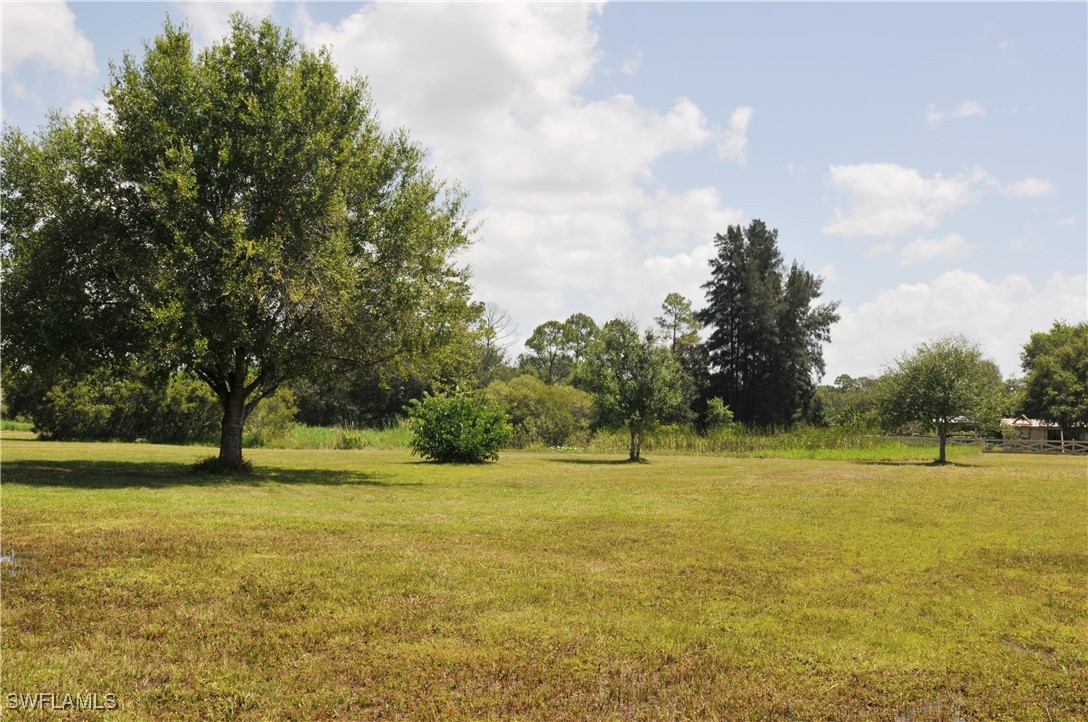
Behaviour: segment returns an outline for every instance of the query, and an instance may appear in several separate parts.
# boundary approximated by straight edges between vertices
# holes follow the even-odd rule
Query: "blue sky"
[[[166,15],[189,24],[201,45],[221,37],[231,10],[272,17],[310,46],[327,45],[343,73],[365,75],[386,126],[404,125],[427,147],[440,174],[465,183],[482,225],[478,241],[463,259],[473,267],[477,297],[507,309],[525,339],[541,321],[586,311],[600,321],[625,313],[649,324],[668,291],[680,291],[701,305],[714,232],[758,217],[779,230],[782,254],[825,276],[825,299],[841,301],[841,319],[826,350],[829,381],[840,373],[871,375],[920,342],[944,333],[961,333],[980,342],[1006,375],[1019,374],[1018,353],[1031,332],[1048,329],[1055,319],[1088,320],[1088,40],[1088,4],[853,4],[625,3],[599,4],[115,3],[16,3],[3,1],[3,121],[31,131],[52,107],[69,112],[99,103],[110,63],[157,33]]]

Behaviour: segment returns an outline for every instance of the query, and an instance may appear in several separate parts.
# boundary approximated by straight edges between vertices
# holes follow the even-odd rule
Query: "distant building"
[[[1016,418],[1006,418],[1001,421],[1003,427],[1010,427],[1017,430],[1019,439],[1027,441],[1063,441],[1062,434],[1059,426],[1043,420],[1029,418],[1022,415]],[[1064,441],[1088,441],[1088,427],[1078,427],[1065,437]]]

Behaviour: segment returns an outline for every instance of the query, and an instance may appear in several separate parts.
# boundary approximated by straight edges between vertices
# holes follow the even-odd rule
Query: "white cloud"
[[[927,123],[934,128],[940,126],[946,118],[958,119],[976,117],[985,117],[987,113],[986,107],[974,100],[965,100],[950,111],[939,108],[933,103],[928,103],[925,116]]]
[[[1088,275],[1069,277],[1057,272],[1041,287],[1036,287],[1024,276],[1012,275],[993,281],[971,272],[953,269],[928,283],[904,284],[880,292],[871,300],[852,307],[840,307],[841,320],[832,329],[832,343],[824,348],[829,378],[845,372],[851,375],[876,375],[899,356],[925,341],[944,334],[961,333],[979,342],[1005,375],[1019,375],[1019,354],[1032,332],[1046,330],[1057,318],[1075,322],[1088,320],[1085,299],[1088,295]]]
[[[65,2],[17,2],[4,4],[2,30],[2,60],[3,74],[8,75],[25,62],[33,62],[75,80],[91,78],[98,73],[93,43],[77,28],[75,15]]]
[[[838,278],[838,272],[836,266],[832,263],[829,262],[821,267],[816,273],[816,275],[822,278],[827,283],[834,283]]]
[[[747,162],[747,137],[748,127],[754,110],[748,106],[742,106],[732,112],[728,126],[724,131],[718,146],[718,156],[725,160],[731,160],[743,164]]]
[[[866,252],[865,257],[868,258],[873,258],[888,254],[895,250],[896,244],[891,239],[877,245],[873,246]]]
[[[254,20],[260,20],[273,14],[274,0],[193,0],[186,2],[174,2],[192,27],[196,41],[209,45],[222,39],[228,32],[230,25],[230,16],[236,12],[240,12]]]
[[[1071,227],[1076,225],[1077,220],[1075,216],[1069,216],[1058,221],[1058,225],[1065,227]]]
[[[1050,194],[1053,190],[1053,186],[1049,180],[1030,176],[1018,182],[1001,188],[1000,192],[1005,195],[1023,198],[1044,196]]]
[[[907,244],[900,252],[897,257],[897,263],[901,266],[917,265],[941,258],[956,258],[965,256],[975,247],[958,233],[951,233],[941,238],[919,238]]]
[[[621,311],[649,320],[668,292],[697,293],[704,279],[714,233],[741,219],[740,213],[727,207],[714,189],[700,188],[678,192],[655,183],[653,164],[667,154],[694,150],[713,142],[720,131],[690,99],[678,98],[666,112],[652,111],[625,94],[588,102],[578,93],[600,60],[595,24],[600,6],[562,3],[443,4],[379,3],[365,6],[337,24],[315,22],[304,5],[296,11],[295,24],[308,47],[327,45],[343,74],[365,73],[384,127],[405,126],[432,151],[432,162],[442,176],[465,181],[483,224],[479,242],[463,255],[473,269],[476,297],[503,305],[527,333],[537,324],[577,308],[603,321]],[[656,255],[647,250],[650,239],[657,243]]]
[[[929,125],[935,127],[940,125],[944,120],[946,113],[943,111],[938,109],[934,104],[930,103],[927,107],[926,114],[926,120]]]
[[[787,163],[785,167],[787,174],[790,178],[801,178],[808,175],[808,170],[806,166],[796,164],[792,162]]]
[[[741,210],[722,208],[718,191],[712,187],[691,189],[679,195],[663,188],[659,189],[654,200],[646,203],[639,217],[639,225],[653,234],[655,247],[680,248],[690,248],[693,241],[703,243],[711,241],[716,233],[724,233],[728,226],[740,223],[744,219]]]
[[[956,107],[951,113],[951,117],[956,118],[984,117],[988,114],[986,108],[978,102],[971,100],[965,100]]]
[[[644,56],[643,52],[640,49],[635,55],[627,60],[620,67],[620,72],[625,75],[633,77],[643,62]]]
[[[927,179],[917,170],[890,163],[865,163],[856,165],[835,165],[830,167],[830,181],[835,188],[850,194],[852,206],[847,214],[837,207],[832,218],[821,230],[825,235],[894,237],[919,228],[932,230],[949,213],[977,198],[980,193],[978,186],[992,178],[978,166],[970,172],[946,178],[939,173]]]
[[[648,320],[660,312],[660,304],[668,293],[677,292],[691,300],[696,308],[703,306],[704,292],[700,286],[709,278],[709,262],[716,254],[715,244],[711,241],[700,245],[688,252],[680,253],[671,256],[657,255],[646,259],[641,265],[640,272],[644,278],[642,298],[631,310],[640,318]]]
[[[70,102],[68,106],[68,112],[73,114],[85,111],[105,111],[109,107],[103,94],[99,94],[92,98],[78,98]]]

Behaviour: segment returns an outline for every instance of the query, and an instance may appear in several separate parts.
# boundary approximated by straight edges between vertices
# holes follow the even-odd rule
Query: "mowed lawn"
[[[652,455],[643,465],[590,455],[505,453],[497,464],[439,467],[398,451],[249,451],[261,473],[237,482],[190,475],[187,465],[212,452],[207,448],[13,441],[8,434],[2,446],[2,548],[16,559],[2,566],[2,693],[116,694],[117,712],[4,713],[4,718],[127,719],[361,720],[376,719],[708,720],[721,719],[1053,720],[1088,719],[1088,463],[1087,459],[972,453],[943,468],[924,463]]]

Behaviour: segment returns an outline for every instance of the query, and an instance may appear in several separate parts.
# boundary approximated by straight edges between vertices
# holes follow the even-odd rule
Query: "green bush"
[[[167,377],[139,369],[130,369],[127,373],[121,374],[100,370],[82,377],[66,379],[54,385],[33,408],[32,415],[36,429],[46,438],[59,439],[133,440],[143,438],[155,441],[182,443],[207,440],[213,437],[219,426],[221,410],[217,399],[204,384],[182,374]]]
[[[156,420],[145,435],[149,439],[162,442],[185,443],[214,439],[220,430],[223,411],[218,399],[205,383],[185,374],[179,373],[171,376],[164,393]]]
[[[414,454],[440,462],[480,463],[498,458],[498,449],[512,437],[512,430],[504,411],[481,396],[457,391],[448,395],[425,395],[423,399],[411,401],[407,408],[410,427],[413,433],[411,444]]]
[[[592,395],[568,385],[549,385],[534,376],[523,375],[514,378],[507,382],[497,381],[487,387],[486,392],[489,399],[506,409],[514,429],[513,442],[515,446],[523,447],[537,445],[553,447],[582,445],[588,441],[589,424],[592,414]]]
[[[707,432],[729,426],[733,420],[733,413],[723,401],[721,398],[715,397],[708,400],[705,421],[705,428]]]
[[[289,435],[294,427],[298,409],[294,393],[288,389],[282,388],[273,395],[262,400],[245,421],[243,445],[249,447],[269,446]]]

